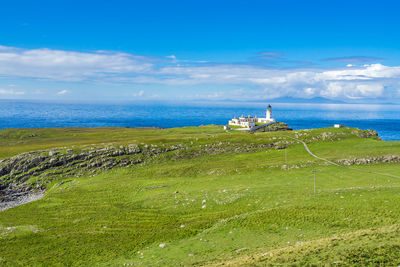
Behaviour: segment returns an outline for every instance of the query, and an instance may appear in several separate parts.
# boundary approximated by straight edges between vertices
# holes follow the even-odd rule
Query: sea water
[[[0,100],[0,129],[11,128],[73,127],[160,127],[165,128],[189,126],[195,126],[211,124],[226,125],[229,119],[243,115],[257,115],[265,118],[265,109],[269,103],[209,103],[187,104],[121,103],[115,104],[105,103],[99,104],[34,102],[30,101]],[[400,140],[400,105],[328,104],[274,103],[272,107],[272,115],[276,120],[285,122],[294,129],[304,129],[329,127],[337,123],[344,124],[345,126],[377,130],[380,137],[384,140]]]

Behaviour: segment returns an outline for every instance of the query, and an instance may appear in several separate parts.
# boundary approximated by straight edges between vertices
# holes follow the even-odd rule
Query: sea
[[[32,101],[8,100],[0,100],[0,129],[13,128],[73,127],[157,127],[166,128],[207,125],[209,124],[226,125],[229,119],[243,115],[257,115],[265,118],[265,111],[269,103],[193,103],[189,104],[179,103],[59,103]],[[381,138],[386,141],[400,140],[400,105],[364,104],[321,104],[311,103],[272,103],[272,116],[278,121],[284,122],[294,129],[305,129],[329,127],[337,123],[362,129],[375,129]]]

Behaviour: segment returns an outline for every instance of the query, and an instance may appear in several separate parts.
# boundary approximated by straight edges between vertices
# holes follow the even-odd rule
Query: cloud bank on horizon
[[[265,100],[287,97],[305,99],[320,97],[337,100],[354,101],[361,99],[372,99],[393,100],[400,96],[400,66],[390,66],[383,63],[386,59],[364,56],[344,57],[321,59],[321,62],[333,62],[340,65],[331,66],[317,63],[307,64],[286,59],[283,53],[274,51],[260,52],[256,61],[252,60],[234,63],[201,61],[181,60],[174,55],[168,55],[163,58],[142,56],[123,52],[107,51],[80,52],[49,49],[45,48],[35,49],[26,49],[14,47],[0,46],[0,80],[5,84],[12,81],[12,84],[0,86],[0,98],[11,97],[28,97],[38,91],[25,85],[31,83],[51,84],[55,88],[47,90],[57,97],[68,96],[78,98],[83,88],[72,90],[63,88],[78,84],[94,88],[116,87],[121,88],[132,88],[131,96],[136,99],[148,96],[156,96],[162,99],[174,99],[178,98],[192,100],[206,99],[221,100],[240,100],[244,101]],[[137,89],[144,85],[153,87],[156,93],[148,94],[142,89]],[[123,93],[113,89],[115,94],[123,98],[127,97]],[[24,81],[25,87],[14,88],[20,81]],[[279,62],[291,63],[291,66],[282,67]],[[217,90],[220,86],[224,90]],[[50,93],[45,97],[52,97]]]

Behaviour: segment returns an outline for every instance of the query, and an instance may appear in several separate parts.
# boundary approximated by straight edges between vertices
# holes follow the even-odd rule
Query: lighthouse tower
[[[268,105],[268,107],[266,111],[266,119],[267,121],[271,121],[272,120],[271,118],[272,112],[271,108],[272,109],[271,105]]]

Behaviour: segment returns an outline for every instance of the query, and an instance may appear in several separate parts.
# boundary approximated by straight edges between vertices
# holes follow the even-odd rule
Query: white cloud
[[[183,65],[176,65],[177,60],[175,55],[165,56],[171,60],[143,57],[126,53],[101,51],[89,52],[79,52],[45,49],[23,49],[11,47],[0,46],[0,77],[18,77],[67,82],[99,82],[113,84],[160,84],[168,86],[213,85],[233,85],[251,89],[246,89],[242,97],[256,98],[269,98],[289,96],[294,97],[315,97],[320,96],[334,98],[355,98],[384,97],[386,88],[400,88],[400,66],[387,66],[380,64],[372,64],[360,66],[350,65],[332,69],[320,68],[297,68],[290,69],[270,68],[247,64],[214,64],[197,61],[179,60]],[[205,96],[216,98],[226,98],[227,96],[223,94],[206,93]],[[3,90],[2,94],[19,94],[24,93],[10,90]],[[132,95],[138,97],[144,97],[146,93],[142,90]],[[57,94],[64,94],[68,92],[63,90]]]
[[[63,90],[58,92],[57,91],[57,95],[64,95],[69,93],[69,91],[67,90]]]
[[[139,92],[133,94],[134,97],[143,97],[145,95],[145,91],[144,90],[140,90]]]
[[[174,55],[170,55],[165,57],[173,60],[172,61],[176,62],[177,60],[176,56]]]
[[[183,84],[205,84],[209,83],[218,84],[241,84],[255,86],[260,88],[257,92],[265,92],[266,96],[277,97],[289,96],[296,97],[312,97],[319,96],[333,98],[356,98],[379,97],[383,97],[385,86],[391,86],[400,85],[400,67],[391,67],[378,64],[372,64],[358,67],[328,70],[324,69],[263,69],[258,67],[242,65],[220,65],[204,67],[166,67],[161,70],[162,74],[177,75],[170,79],[158,80],[158,82],[178,85]]]
[[[317,89],[313,88],[307,87],[309,88],[305,88],[304,91],[305,95],[309,96],[314,95],[314,94],[316,90]]]
[[[25,93],[26,92],[20,91],[10,90],[0,89],[0,95],[24,95]]]
[[[36,49],[28,50],[2,46],[0,49],[0,75],[7,76],[26,77],[64,81],[80,81],[88,79],[100,78],[106,76],[111,76],[117,74],[139,73],[148,72],[152,66],[151,59],[120,52],[107,52],[101,51],[90,53],[76,52],[46,49]]]
[[[320,92],[322,96],[327,97],[334,98],[344,96],[348,98],[363,98],[368,97],[366,98],[380,97],[383,93],[384,89],[384,85],[377,83],[367,84],[347,83],[333,82],[328,84],[327,88]]]

